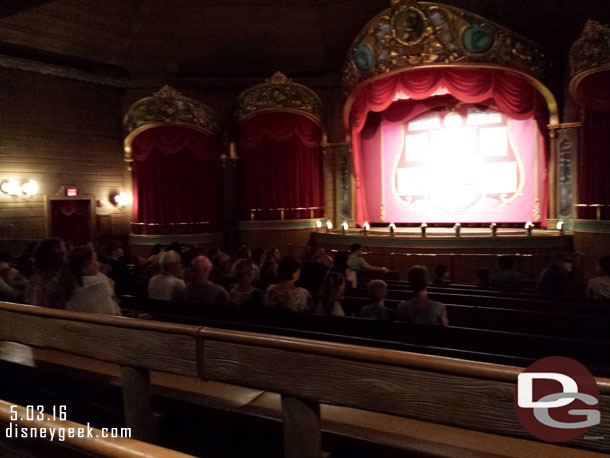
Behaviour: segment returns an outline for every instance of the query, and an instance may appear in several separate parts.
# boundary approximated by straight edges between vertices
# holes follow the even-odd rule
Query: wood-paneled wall
[[[10,179],[17,179],[22,183],[32,178],[39,183],[39,195],[32,197],[19,196],[15,197],[0,193],[0,239],[39,239],[46,236],[45,202],[48,197],[64,196],[62,187],[77,187],[81,196],[101,201],[102,207],[97,208],[97,215],[111,215],[109,231],[116,234],[128,232],[129,209],[119,210],[108,202],[110,192],[125,190],[127,172],[123,158],[120,118],[120,91],[112,88],[16,70],[0,69],[0,182]]]

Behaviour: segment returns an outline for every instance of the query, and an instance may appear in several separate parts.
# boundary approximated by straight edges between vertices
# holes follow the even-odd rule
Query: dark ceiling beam
[[[32,8],[38,7],[56,0],[2,0],[0,3],[0,19],[28,10]]]

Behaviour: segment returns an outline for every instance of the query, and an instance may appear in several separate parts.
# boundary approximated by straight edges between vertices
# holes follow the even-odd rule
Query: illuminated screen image
[[[427,223],[471,223],[540,221],[545,167],[540,134],[534,119],[516,120],[498,112],[465,105],[451,110],[429,112],[407,122],[399,123],[382,120],[375,134],[363,138],[363,152],[366,158],[364,181],[367,209],[370,220],[376,222]]]

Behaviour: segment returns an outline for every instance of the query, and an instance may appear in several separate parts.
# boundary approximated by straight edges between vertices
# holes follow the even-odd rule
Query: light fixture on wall
[[[126,193],[122,191],[117,194],[111,195],[111,200],[110,198],[111,203],[118,207],[118,208],[122,208],[131,203],[131,196],[127,193]]]
[[[16,180],[9,180],[4,182],[0,185],[0,189],[5,193],[13,196],[21,194],[21,188],[18,181]]]
[[[33,196],[37,194],[38,192],[38,187],[39,189],[37,182],[31,179],[28,182],[24,183],[21,187],[23,193],[29,196]]]

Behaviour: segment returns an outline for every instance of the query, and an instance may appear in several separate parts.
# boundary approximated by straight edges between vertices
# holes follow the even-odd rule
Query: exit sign
[[[76,188],[67,188],[66,191],[66,196],[71,197],[77,197],[78,195],[78,189]]]

